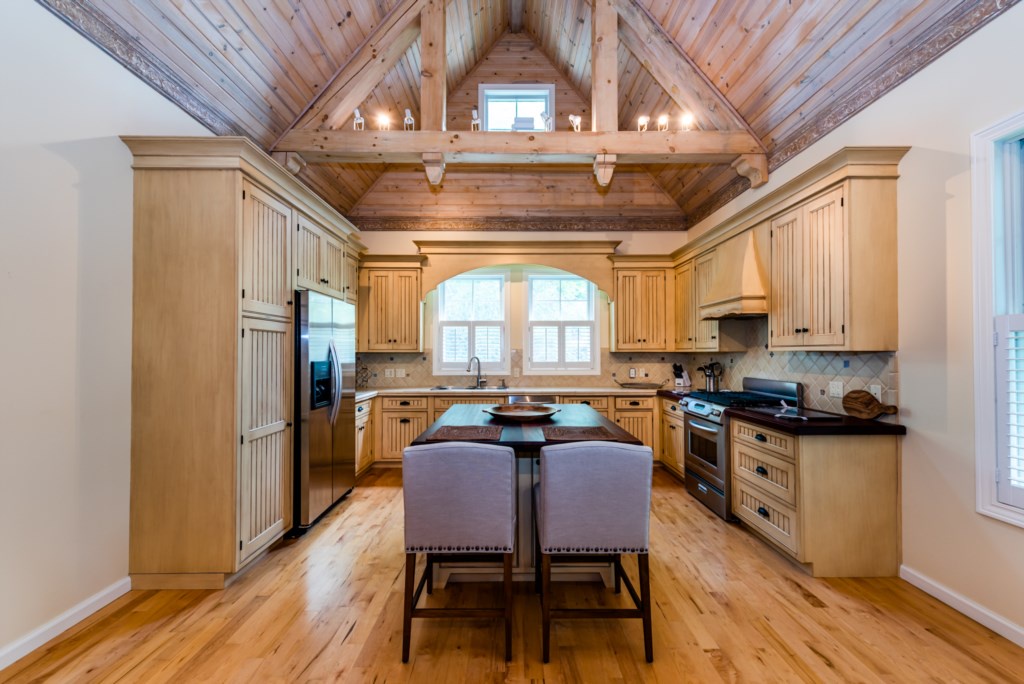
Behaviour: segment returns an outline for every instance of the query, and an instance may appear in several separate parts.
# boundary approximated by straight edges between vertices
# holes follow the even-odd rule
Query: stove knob
[[[720,410],[716,409],[712,410],[711,414],[716,417],[721,416],[722,412]]]

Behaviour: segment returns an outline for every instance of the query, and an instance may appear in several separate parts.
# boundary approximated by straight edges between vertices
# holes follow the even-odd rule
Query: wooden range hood
[[[699,317],[704,320],[712,320],[728,318],[747,318],[767,315],[767,301],[764,274],[764,263],[760,258],[756,237],[756,228],[744,232],[718,245],[715,251],[715,269],[707,294],[699,306]]]

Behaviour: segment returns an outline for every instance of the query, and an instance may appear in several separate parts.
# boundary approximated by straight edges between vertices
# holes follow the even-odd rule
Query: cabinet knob
[[[633,400],[629,402],[630,407],[631,406],[639,406],[640,404],[640,402],[635,400]]]
[[[585,400],[580,402],[580,403],[584,405],[591,405],[590,402],[590,401]]]
[[[675,430],[677,429],[675,425],[670,425],[669,428],[671,430]]]
[[[755,468],[755,472],[759,475],[766,477],[768,476],[768,470],[763,466],[759,465]]]
[[[408,406],[410,405],[410,401],[404,400],[402,401],[400,401],[399,404],[401,406]]]
[[[769,518],[771,516],[770,515],[767,509],[763,506],[759,506],[757,510],[758,514],[765,518]]]
[[[803,333],[808,333],[809,331],[809,329],[805,327],[806,328],[802,328],[801,331]]]
[[[765,435],[761,433],[757,433],[754,437],[756,441],[763,442],[767,442],[767,439]]]
[[[286,427],[292,427],[292,422],[286,422]]]
[[[677,411],[678,409],[676,405],[672,405],[669,407],[671,411]]]
[[[717,339],[717,336],[712,335],[711,337],[710,335],[710,339]]]
[[[795,328],[794,333],[794,334],[798,334],[801,333],[801,328]]]

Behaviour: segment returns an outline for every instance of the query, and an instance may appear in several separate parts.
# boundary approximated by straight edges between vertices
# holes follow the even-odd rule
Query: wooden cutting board
[[[842,404],[847,414],[858,418],[873,419],[884,414],[890,415],[897,413],[897,407],[893,405],[886,405],[881,403],[870,393],[864,390],[852,390],[843,397]]]

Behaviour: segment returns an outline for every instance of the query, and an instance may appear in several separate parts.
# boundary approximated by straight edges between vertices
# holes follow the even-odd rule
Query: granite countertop
[[[834,420],[819,420],[803,421],[781,418],[775,418],[766,414],[741,408],[728,408],[725,412],[725,416],[742,420],[789,434],[798,435],[906,435],[906,427],[900,424],[883,422],[876,420],[867,420],[836,414]]]

